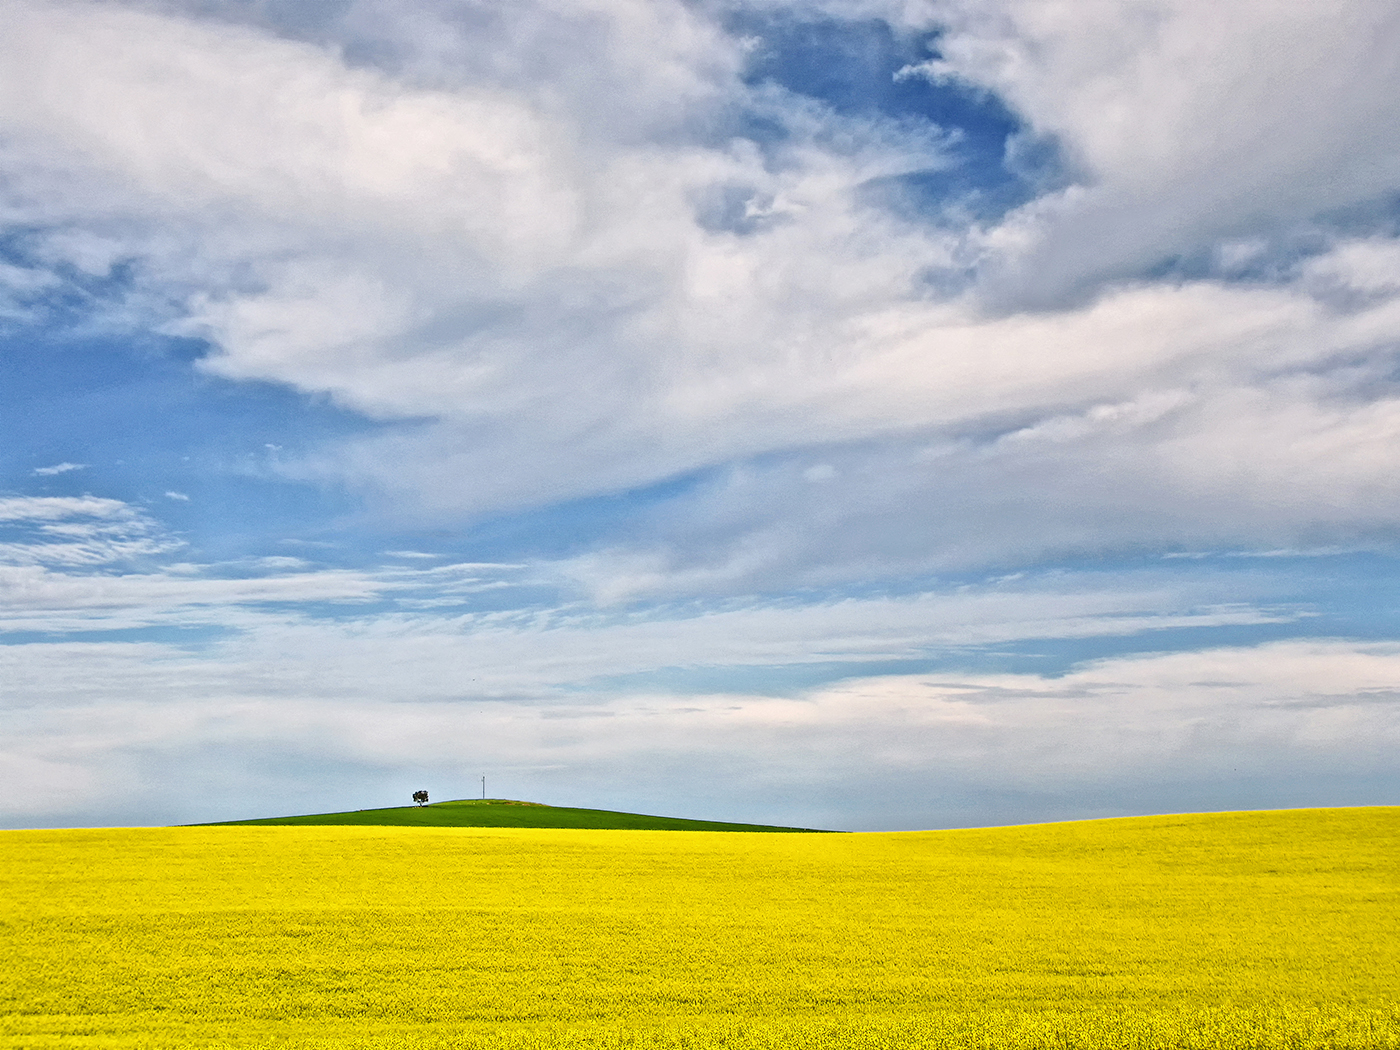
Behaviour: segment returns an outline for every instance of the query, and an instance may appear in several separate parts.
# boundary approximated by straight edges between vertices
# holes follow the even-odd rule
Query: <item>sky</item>
[[[410,794],[498,797],[711,819],[859,830],[938,828],[1186,811],[1400,803],[1400,8],[1388,0],[1102,0],[0,0],[0,825],[10,828],[165,824],[408,804]]]

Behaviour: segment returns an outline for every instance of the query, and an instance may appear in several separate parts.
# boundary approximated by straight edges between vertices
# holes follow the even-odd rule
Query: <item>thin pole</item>
[[[481,777],[482,787],[482,799],[485,800],[486,796],[486,779],[484,775]]]

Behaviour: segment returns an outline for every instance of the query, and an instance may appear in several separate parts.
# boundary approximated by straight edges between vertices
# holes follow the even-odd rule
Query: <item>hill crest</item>
[[[216,822],[201,826],[314,826],[341,825],[451,827],[516,827],[557,829],[710,831],[784,833],[829,833],[818,829],[701,820],[572,807],[557,807],[530,801],[506,799],[456,799],[431,804]]]

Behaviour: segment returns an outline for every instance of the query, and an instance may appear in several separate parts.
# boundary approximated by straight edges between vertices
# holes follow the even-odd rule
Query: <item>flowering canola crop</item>
[[[1013,1048],[1400,1047],[1400,808],[1369,808],[1157,817],[994,829],[851,835],[389,827],[223,827],[0,832],[0,1047],[611,1048]]]

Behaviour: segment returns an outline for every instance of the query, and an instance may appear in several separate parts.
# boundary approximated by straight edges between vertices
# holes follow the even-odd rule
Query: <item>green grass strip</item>
[[[339,825],[446,827],[508,827],[554,829],[709,831],[735,832],[826,833],[815,829],[698,820],[583,808],[549,806],[536,803],[499,799],[468,799],[447,801],[423,806],[412,806],[217,822],[198,826],[248,825],[269,826],[316,826]]]

